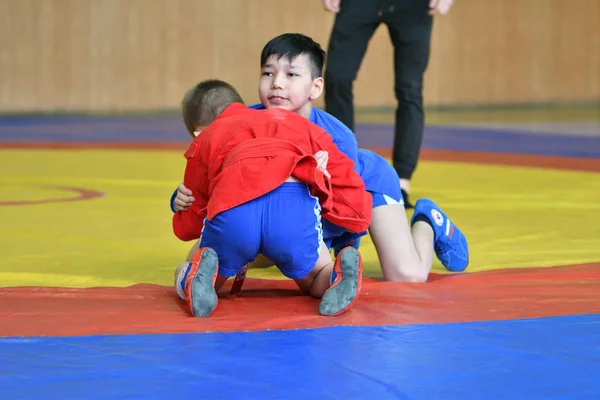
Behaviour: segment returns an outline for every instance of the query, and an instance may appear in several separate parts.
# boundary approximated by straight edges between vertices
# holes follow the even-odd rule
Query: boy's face
[[[323,88],[323,79],[320,77],[313,79],[311,73],[311,66],[308,56],[304,54],[301,54],[292,60],[282,57],[270,56],[261,69],[261,75],[259,83],[259,95],[261,103],[267,108],[281,108],[298,113],[306,118],[308,118],[312,109],[312,102],[322,94]]]

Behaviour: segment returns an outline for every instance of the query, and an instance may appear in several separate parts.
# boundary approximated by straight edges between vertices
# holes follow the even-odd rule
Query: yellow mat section
[[[168,207],[169,197],[183,175],[184,159],[178,152],[134,151],[0,150],[0,202],[37,200],[73,196],[52,186],[69,186],[101,191],[105,197],[85,201],[15,206],[0,206],[0,286],[18,286],[22,285],[79,287],[102,286],[125,286],[138,283],[172,284],[174,267],[185,257],[191,244],[178,241],[171,232],[171,213]],[[415,197],[432,197],[449,214],[467,235],[471,250],[471,262],[468,271],[535,266],[547,266],[600,261],[600,174],[527,168],[473,165],[457,163],[421,162],[418,170],[413,191]],[[367,276],[381,275],[374,248],[368,236],[361,246]],[[252,276],[281,277],[276,270],[253,272]],[[443,267],[436,261],[434,272],[444,272]]]

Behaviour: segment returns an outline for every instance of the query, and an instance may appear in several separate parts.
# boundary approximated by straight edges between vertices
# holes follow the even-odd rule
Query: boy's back
[[[234,104],[227,109],[210,125],[200,134],[196,140],[201,147],[214,154],[218,153],[219,156],[226,156],[234,148],[249,141],[253,144],[252,139],[272,139],[272,145],[265,144],[261,149],[266,152],[270,149],[275,149],[279,147],[287,147],[282,143],[288,143],[296,146],[303,150],[308,149],[314,151],[323,140],[324,131],[309,122],[304,118],[295,113],[279,109],[263,110],[259,111],[250,109],[240,104]],[[264,144],[270,141],[265,140]]]
[[[371,219],[371,201],[359,176],[353,170],[352,161],[339,152],[326,132],[297,114],[279,109],[257,111],[249,109],[241,104],[233,103],[193,141],[185,156],[188,160],[184,181],[198,200],[186,214],[174,217],[174,231],[183,240],[199,235],[204,217],[211,219],[219,213],[259,197],[275,189],[292,176],[308,184],[312,193],[322,201],[324,217],[353,231],[366,230]],[[318,168],[313,154],[324,149],[330,154],[328,170],[332,177],[330,182]],[[337,185],[337,189],[332,192],[331,187]]]

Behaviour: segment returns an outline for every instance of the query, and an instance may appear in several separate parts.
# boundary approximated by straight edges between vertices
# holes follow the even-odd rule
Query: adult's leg
[[[378,2],[370,0],[344,0],[341,5],[341,11],[336,15],[329,42],[325,75],[325,107],[326,111],[336,117],[354,132],[353,84],[367,48],[368,43],[381,21],[378,12]]]
[[[405,8],[395,10],[384,15],[384,21],[387,25],[394,48],[395,94],[398,103],[396,111],[394,144],[393,151],[393,165],[401,181],[401,187],[406,195],[410,190],[410,181],[416,168],[422,143],[424,124],[423,99],[423,77],[428,64],[430,52],[430,43],[433,20],[428,14],[428,1],[413,1]]]

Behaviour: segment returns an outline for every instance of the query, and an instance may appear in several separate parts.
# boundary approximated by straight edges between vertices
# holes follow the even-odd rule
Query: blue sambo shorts
[[[318,260],[323,234],[321,219],[321,208],[318,198],[311,196],[307,184],[292,182],[286,182],[274,190],[258,198],[216,215],[212,221],[205,220],[200,240],[200,247],[210,247],[217,252],[219,259],[219,274],[226,277],[234,276],[249,262],[255,259],[258,254],[262,254],[272,260],[286,277],[293,279],[301,279],[310,273]]]

